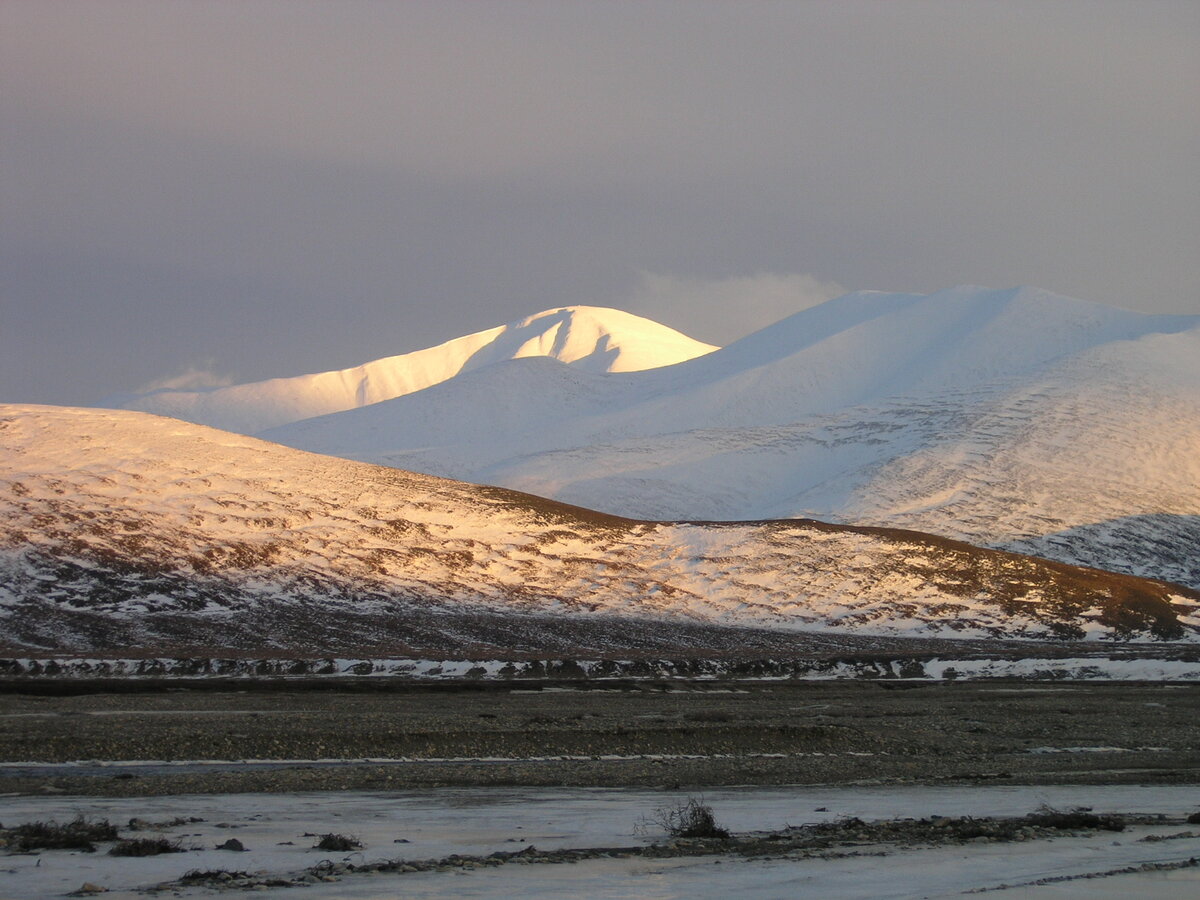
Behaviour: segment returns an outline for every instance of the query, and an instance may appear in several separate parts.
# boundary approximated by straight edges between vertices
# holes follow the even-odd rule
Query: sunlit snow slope
[[[577,306],[546,311],[512,323],[458,338],[435,347],[371,362],[347,369],[201,391],[164,390],[112,398],[108,405],[151,412],[247,434],[306,418],[357,408],[418,391],[467,371],[511,359],[545,356],[592,374],[633,371],[678,363],[715,349],[658,323],[614,309]]]
[[[0,415],[0,644],[71,651],[180,648],[317,650],[381,647],[462,652],[474,646],[571,651],[586,622],[625,620],[623,649],[655,632],[678,651],[696,626],[889,635],[1038,638],[1085,637],[1199,638],[1200,592],[993,551],[916,533],[796,521],[713,524],[651,523],[613,517],[498,488],[481,487],[303,452],[214,429],[141,413],[30,406],[2,406]]]
[[[467,374],[398,400],[265,432],[261,436],[304,449],[518,489],[617,514],[646,518],[746,519],[797,516],[910,528],[1103,568],[1200,586],[1200,317],[1144,315],[1025,288],[1000,291],[966,287],[929,295],[856,293],[811,308],[706,356],[646,372],[597,377],[545,360],[521,360]]]

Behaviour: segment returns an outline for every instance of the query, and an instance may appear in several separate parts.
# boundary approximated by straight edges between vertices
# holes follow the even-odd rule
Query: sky
[[[1144,312],[1200,313],[1200,3],[1150,0],[1025,2],[560,0],[467,2],[0,0],[0,401],[90,405],[118,392],[168,385],[203,386],[328,370],[413,350],[564,304],[615,305],[720,345],[849,289],[930,292],[958,284],[1027,285]]]

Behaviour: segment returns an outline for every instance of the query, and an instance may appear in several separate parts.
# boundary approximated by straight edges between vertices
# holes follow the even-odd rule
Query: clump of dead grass
[[[88,820],[81,816],[67,823],[59,823],[55,821],[39,821],[23,824],[10,829],[4,829],[9,847],[22,852],[46,849],[71,849],[92,852],[96,849],[95,842],[115,841],[118,837],[118,829],[107,820]]]
[[[144,857],[172,853],[184,852],[184,848],[180,844],[178,840],[173,841],[160,837],[155,838],[137,838],[120,840],[109,851],[109,855],[124,857]]]

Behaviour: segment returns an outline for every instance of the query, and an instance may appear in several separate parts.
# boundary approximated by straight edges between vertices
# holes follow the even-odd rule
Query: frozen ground
[[[66,820],[81,814],[123,824],[133,817],[154,821],[196,816],[204,821],[169,828],[163,833],[195,851],[133,860],[65,851],[0,857],[0,897],[60,897],[88,882],[108,888],[112,899],[140,896],[138,891],[195,869],[228,869],[293,876],[326,858],[357,863],[388,858],[422,859],[513,850],[634,846],[663,839],[660,833],[635,834],[635,828],[652,810],[679,802],[680,793],[626,790],[513,788],[380,793],[182,796],[127,799],[8,796],[0,804],[4,825],[43,819]],[[559,865],[507,865],[490,869],[342,876],[339,881],[296,888],[304,898],[330,898],[543,897],[651,898],[724,897],[735,891],[744,899],[802,896],[873,899],[956,896],[983,889],[1000,898],[1189,898],[1200,895],[1200,868],[1145,872],[1031,885],[1038,880],[1097,873],[1200,856],[1200,828],[1163,823],[1081,837],[908,849],[878,845],[852,848],[863,855],[834,859],[744,859],[728,856],[657,859],[599,859]],[[1200,795],[1175,787],[1100,786],[815,787],[724,789],[705,793],[720,822],[735,832],[760,831],[856,816],[865,820],[933,816],[1018,816],[1047,805],[1063,809],[1086,805],[1098,812],[1160,813],[1175,817],[1195,811]],[[358,836],[366,849],[349,855],[311,850],[314,833],[334,832]],[[249,849],[241,854],[210,848],[235,836]],[[1145,836],[1190,832],[1196,836],[1144,842]],[[172,895],[189,897],[214,896],[210,890],[195,887]]]

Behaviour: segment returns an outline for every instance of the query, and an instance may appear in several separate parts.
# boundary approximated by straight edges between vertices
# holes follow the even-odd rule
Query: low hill
[[[525,494],[306,453],[231,433],[136,412],[5,405],[0,410],[0,619],[9,653],[22,648],[78,653],[220,651],[333,652],[385,647],[413,652],[468,653],[483,647],[515,652],[617,652],[635,647],[707,648],[736,645],[740,628],[763,632],[1053,640],[1064,638],[1198,639],[1200,594],[1182,587],[990,550],[921,533],[797,520],[742,522],[651,522],[611,516]]]

